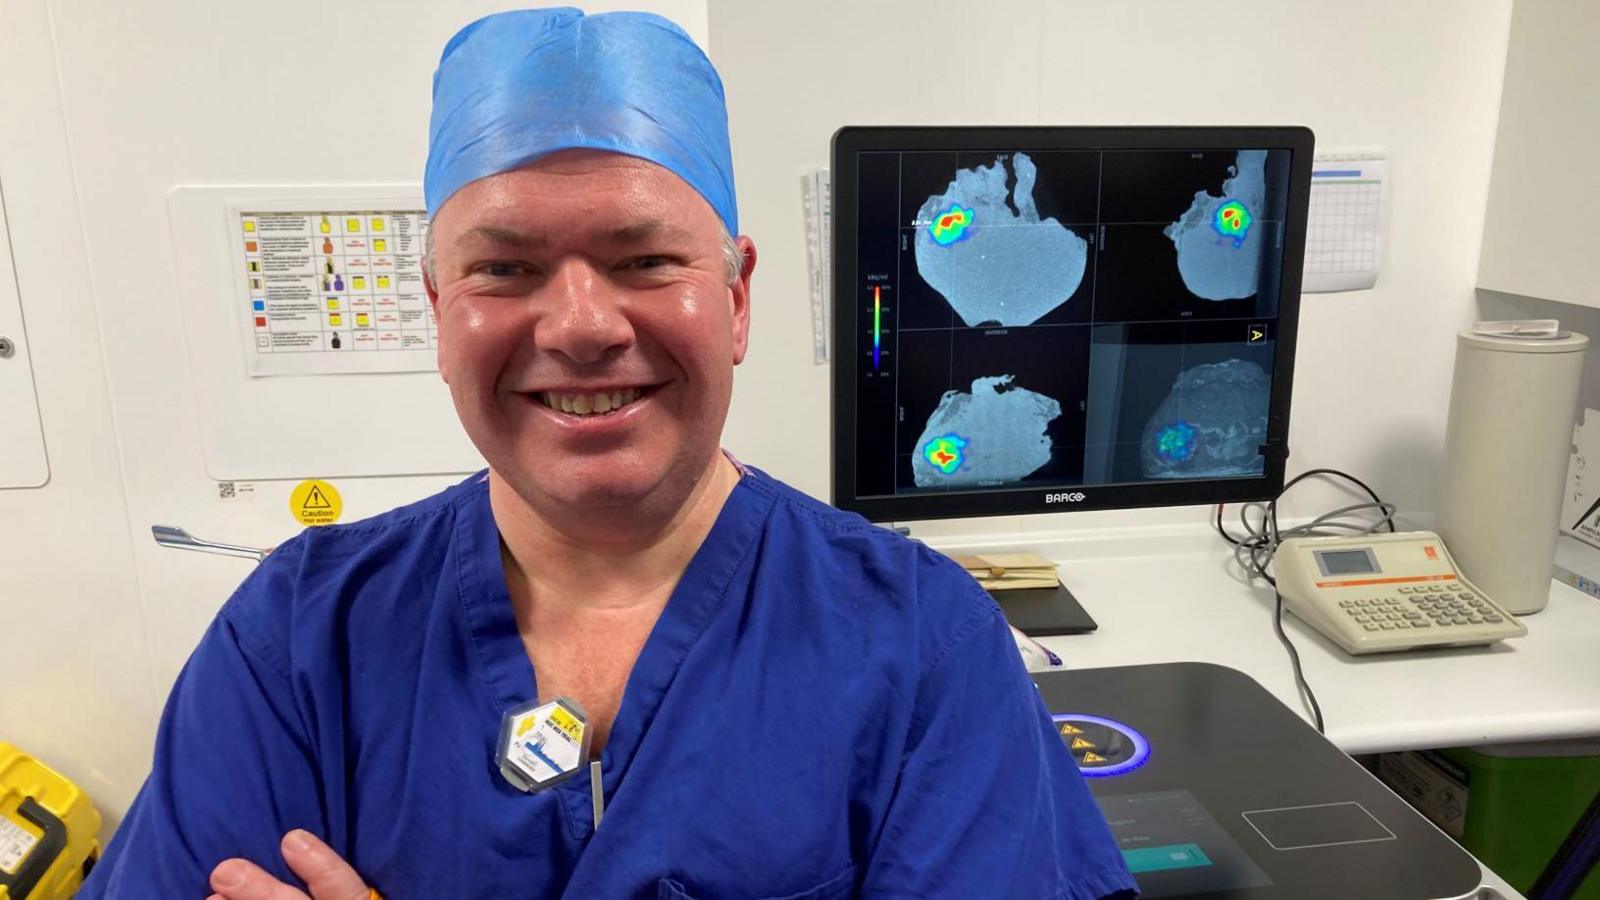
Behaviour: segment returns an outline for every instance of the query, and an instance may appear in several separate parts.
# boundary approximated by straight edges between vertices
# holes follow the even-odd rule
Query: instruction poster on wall
[[[312,207],[285,211],[242,207],[231,211],[240,283],[240,312],[247,337],[248,369],[252,376],[426,371],[436,368],[437,328],[422,279],[426,215],[419,209],[329,209]]]

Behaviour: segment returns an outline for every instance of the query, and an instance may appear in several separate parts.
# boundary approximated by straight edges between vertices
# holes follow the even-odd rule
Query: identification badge
[[[512,785],[525,792],[536,792],[560,783],[581,771],[587,759],[589,740],[586,715],[577,701],[567,696],[541,705],[533,701],[513,708],[503,715],[497,752],[497,763],[501,773]]]

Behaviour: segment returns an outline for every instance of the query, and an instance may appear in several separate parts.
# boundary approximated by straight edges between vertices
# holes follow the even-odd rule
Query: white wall
[[[868,3],[851,0],[775,3],[710,0],[713,54],[728,88],[742,224],[761,250],[754,286],[752,351],[739,376],[729,442],[736,452],[817,496],[827,497],[828,369],[813,363],[798,175],[809,165],[828,165],[829,136],[846,124],[1304,124],[1315,131],[1319,148],[1383,145],[1391,156],[1384,269],[1372,291],[1306,297],[1302,309],[1291,422],[1291,473],[1316,466],[1335,466],[1363,478],[1404,510],[1433,509],[1456,326],[1469,320],[1509,26],[1510,0],[1442,6],[1413,0],[1361,0],[1341,5],[1258,0],[1225,4],[1154,0],[1132,3],[1017,0]],[[1197,522],[1198,510],[1182,508],[925,524],[912,529],[920,534],[1099,528],[1111,524]],[[1292,511],[1327,508],[1329,493],[1313,489],[1285,504]]]
[[[155,548],[148,525],[165,520],[217,539],[269,545],[297,530],[285,506],[291,482],[262,483],[254,501],[221,501],[200,457],[194,387],[177,290],[184,253],[171,244],[164,196],[177,183],[416,182],[423,160],[428,79],[443,41],[459,24],[497,4],[331,3],[214,4],[195,0],[126,4],[15,0],[0,4],[0,164],[53,479],[42,489],[0,492],[0,636],[8,655],[0,674],[0,736],[44,757],[84,785],[115,823],[146,770],[158,706],[187,650],[249,564]],[[1328,463],[1359,473],[1410,509],[1431,509],[1454,326],[1469,318],[1509,14],[1509,0],[1439,7],[1416,0],[1356,3],[1337,14],[1312,3],[1052,2],[759,2],[680,0],[650,5],[677,11],[693,33],[710,32],[712,54],[728,84],[743,226],[759,243],[753,354],[741,372],[726,442],[743,457],[819,496],[826,496],[827,369],[812,365],[797,175],[809,164],[825,164],[830,133],[845,123],[1306,123],[1326,146],[1385,144],[1394,157],[1387,267],[1377,291],[1310,298],[1304,307],[1292,432],[1295,468]],[[347,519],[379,511],[434,489],[446,476],[342,481]],[[1194,509],[1005,520],[983,528],[1091,527],[1195,521]],[[1248,74],[1223,74],[1226,51],[1235,51]]]
[[[1600,35],[1600,4],[1547,0],[1519,0],[1511,28],[1495,160],[1478,282],[1483,288],[1600,308],[1600,258],[1593,249],[1591,208],[1600,196],[1600,175],[1593,163],[1600,150],[1600,62],[1594,51]]]
[[[1600,308],[1480,289],[1478,293],[1477,313],[1474,318],[1482,320],[1513,319],[1556,319],[1563,329],[1583,334],[1590,338],[1591,344],[1585,356],[1575,414],[1581,415],[1583,409],[1600,409]]]
[[[92,295],[47,14],[41,3],[0,3],[0,174],[50,468],[50,482],[37,489],[0,490],[0,738],[56,764],[114,812],[125,804],[147,770],[158,702],[145,643],[145,624],[138,592],[96,307]]]

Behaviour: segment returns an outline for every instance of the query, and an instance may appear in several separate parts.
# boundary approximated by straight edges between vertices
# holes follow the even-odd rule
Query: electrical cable
[[[1253,582],[1257,577],[1273,587],[1275,598],[1273,625],[1275,633],[1289,655],[1298,691],[1308,704],[1318,733],[1326,734],[1323,714],[1315,695],[1304,676],[1299,653],[1282,627],[1283,597],[1277,589],[1276,579],[1268,570],[1277,547],[1285,538],[1375,533],[1386,525],[1391,533],[1397,531],[1394,521],[1395,505],[1383,501],[1366,483],[1351,475],[1331,468],[1315,468],[1299,474],[1285,484],[1276,497],[1266,502],[1250,502],[1239,505],[1239,526],[1245,531],[1241,537],[1231,534],[1223,524],[1224,504],[1217,504],[1213,525],[1218,534],[1233,547],[1234,562]],[[1279,500],[1296,484],[1313,476],[1336,476],[1354,483],[1372,498],[1372,502],[1348,505],[1325,513],[1303,524],[1280,531],[1277,512]],[[1349,517],[1365,511],[1377,511],[1376,520],[1358,520]],[[1259,524],[1251,521],[1252,514],[1259,516]]]

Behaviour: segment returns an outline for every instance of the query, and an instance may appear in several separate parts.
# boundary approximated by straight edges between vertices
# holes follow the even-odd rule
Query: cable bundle
[[[1214,526],[1221,537],[1233,546],[1235,563],[1253,580],[1259,577],[1273,587],[1275,596],[1274,630],[1290,656],[1297,686],[1308,702],[1318,731],[1325,734],[1323,716],[1314,694],[1304,678],[1298,653],[1282,628],[1283,599],[1276,589],[1276,578],[1268,571],[1275,552],[1284,539],[1299,537],[1356,535],[1377,533],[1385,524],[1391,534],[1396,531],[1393,519],[1396,508],[1394,504],[1385,502],[1364,482],[1344,472],[1327,468],[1317,468],[1301,473],[1290,480],[1273,500],[1241,504],[1238,519],[1245,535],[1233,536],[1223,526],[1224,504],[1217,504]],[[1331,475],[1344,478],[1358,486],[1372,498],[1372,502],[1348,505],[1321,515],[1304,524],[1281,531],[1278,524],[1277,503],[1292,486],[1310,477]],[[1374,509],[1379,515],[1371,520],[1354,520],[1349,517]],[[1259,522],[1252,523],[1251,514],[1259,516]]]

